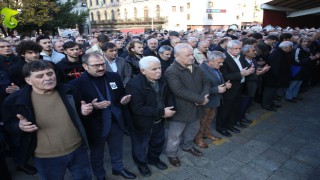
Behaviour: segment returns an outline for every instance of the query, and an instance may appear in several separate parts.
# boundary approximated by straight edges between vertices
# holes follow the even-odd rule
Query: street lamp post
[[[152,32],[154,30],[153,17],[151,17],[151,26]]]

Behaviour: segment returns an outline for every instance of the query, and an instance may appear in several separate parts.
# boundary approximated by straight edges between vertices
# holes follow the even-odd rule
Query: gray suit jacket
[[[193,72],[191,73],[188,68],[185,68],[175,61],[168,67],[165,73],[165,77],[168,83],[169,87],[174,95],[176,102],[176,114],[172,117],[172,121],[186,122],[192,122],[198,120],[204,116],[204,109],[202,105],[195,105],[202,103],[206,94],[209,94],[209,90],[210,86],[202,71],[198,65],[193,64]]]
[[[246,96],[253,97],[255,96],[258,85],[259,78],[255,71],[253,74],[250,75],[245,77],[245,83],[243,85],[242,94]],[[241,58],[240,56],[240,60],[243,66],[243,68],[250,68],[251,66],[247,61],[243,55]],[[257,69],[258,65],[256,62],[256,60],[252,59],[252,61],[255,67],[255,70]]]
[[[117,73],[119,74],[124,85],[125,86],[131,78],[130,79],[130,74],[129,67],[125,60],[126,59],[124,59],[120,57],[116,57]],[[109,64],[107,63],[106,71],[109,72],[113,72]]]
[[[203,62],[200,66],[201,69],[205,75],[205,76],[210,83],[210,90],[209,101],[207,105],[205,105],[205,108],[215,108],[220,106],[220,102],[222,101],[222,93],[221,95],[218,91],[218,86],[224,83],[224,81],[221,73],[219,72],[221,76],[221,82],[219,78],[211,67],[208,66],[206,62]]]

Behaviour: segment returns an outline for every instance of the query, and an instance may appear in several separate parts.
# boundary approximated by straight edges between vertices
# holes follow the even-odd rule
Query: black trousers
[[[273,99],[274,99],[277,92],[278,88],[275,88],[265,87],[263,92],[262,105],[261,104],[262,108],[270,108],[273,104]]]
[[[241,97],[241,93],[238,93],[240,94],[233,99],[230,99],[224,98],[224,101],[222,105],[218,108],[217,121],[217,125],[216,129],[218,129],[225,130],[225,129],[233,127],[238,120],[239,120],[240,115]]]
[[[157,162],[160,160],[159,157],[163,149],[165,141],[165,132],[164,123],[162,120],[161,122],[154,124],[153,128],[149,131],[147,132],[143,132],[132,129],[130,133],[132,144],[132,155],[133,159],[138,166],[143,165],[147,165],[148,162]]]

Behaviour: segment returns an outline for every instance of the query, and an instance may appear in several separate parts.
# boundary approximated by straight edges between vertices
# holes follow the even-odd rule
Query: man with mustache
[[[124,88],[119,74],[112,72],[106,72],[106,62],[103,56],[97,52],[91,52],[84,55],[82,58],[83,67],[85,70],[81,77],[70,81],[70,84],[75,86],[80,92],[83,98],[87,102],[92,102],[93,107],[93,111],[84,123],[88,138],[89,141],[91,165],[97,180],[104,180],[106,176],[106,171],[103,164],[105,150],[104,149],[106,141],[108,143],[109,151],[112,167],[112,175],[120,175],[127,179],[136,179],[135,175],[124,168],[122,160],[123,146],[123,140],[124,122],[121,108],[130,101],[130,95],[124,95]]]

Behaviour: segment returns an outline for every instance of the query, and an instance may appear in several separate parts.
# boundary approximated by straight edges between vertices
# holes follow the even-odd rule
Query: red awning
[[[120,29],[120,32],[124,33],[131,32],[134,34],[139,34],[144,33],[144,29],[142,28],[135,28],[131,29]]]

